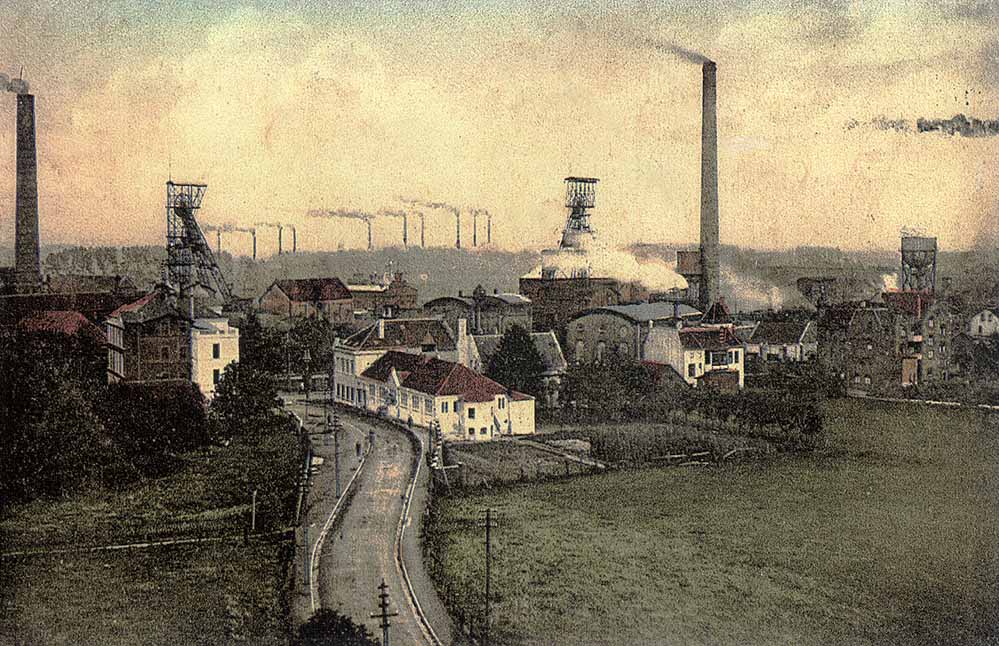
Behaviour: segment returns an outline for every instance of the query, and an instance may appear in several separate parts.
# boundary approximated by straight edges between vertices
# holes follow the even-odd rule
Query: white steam
[[[15,79],[11,79],[5,74],[0,74],[0,91],[11,92],[17,94],[28,94],[30,89],[27,81],[21,78]]]

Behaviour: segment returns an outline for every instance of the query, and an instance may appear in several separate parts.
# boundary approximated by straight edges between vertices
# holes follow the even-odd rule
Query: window
[[[403,393],[401,396],[401,406],[404,407],[408,407],[408,400],[409,398],[407,394]]]
[[[429,398],[425,400],[425,404],[424,408],[426,413],[429,414],[433,412],[433,401]]]
[[[934,357],[934,351],[929,349],[928,356],[929,359],[933,359]]]
[[[471,419],[475,419],[475,413],[476,411],[474,407],[469,407],[468,410],[468,418]]]
[[[442,402],[441,412],[444,413],[448,413],[449,411],[449,403],[445,401],[446,402]]]
[[[870,385],[871,383],[871,378],[868,376],[864,378],[864,381],[865,385]]]
[[[501,410],[505,408],[505,398],[501,397],[500,397],[498,401],[498,406]]]
[[[691,378],[695,377],[696,371],[696,364],[692,363],[688,365],[688,377],[692,377]]]
[[[468,435],[474,436],[475,434],[475,428],[473,427],[469,427]]]
[[[928,321],[928,327],[932,329],[934,325],[934,320],[931,318],[929,318]]]
[[[169,347],[167,346],[163,346],[161,349],[161,360],[166,361],[170,360],[170,356]]]
[[[486,435],[487,433],[487,428],[485,427],[481,427],[480,430],[480,435]]]
[[[369,388],[368,392],[368,396],[374,399],[376,393],[376,389],[375,385],[370,385]]]
[[[217,385],[220,381],[221,374],[219,368],[218,370],[217,368],[213,370],[213,384]]]
[[[221,354],[220,349],[220,343],[214,343],[212,347],[212,359],[219,359]]]

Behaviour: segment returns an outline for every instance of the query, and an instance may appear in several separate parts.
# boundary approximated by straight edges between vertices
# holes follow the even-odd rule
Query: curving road
[[[418,523],[425,504],[427,470],[425,464],[420,469],[402,546],[403,559],[420,607],[440,642],[435,641],[423,624],[407,590],[407,585],[396,559],[396,542],[407,493],[414,474],[413,469],[416,451],[405,431],[370,422],[360,417],[341,417],[348,431],[365,436],[373,430],[376,441],[355,484],[355,494],[334,528],[326,537],[318,563],[318,587],[322,606],[338,609],[366,625],[379,639],[382,633],[377,620],[369,617],[377,610],[379,584],[384,578],[390,595],[390,610],[400,613],[391,619],[390,639],[395,644],[452,644],[448,617],[423,568],[420,551]]]

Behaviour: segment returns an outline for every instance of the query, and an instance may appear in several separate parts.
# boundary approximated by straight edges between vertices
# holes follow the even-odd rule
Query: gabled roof
[[[451,351],[456,349],[456,344],[447,325],[439,319],[381,319],[374,324],[363,329],[347,338],[344,342],[346,346],[359,349],[413,348],[428,345],[434,345],[438,351]],[[383,325],[383,335],[379,337],[379,325]]]
[[[386,383],[390,380],[393,371],[397,374],[402,387],[433,396],[457,396],[468,402],[479,402],[490,401],[498,395],[508,394],[508,389],[500,384],[459,364],[425,356],[395,351],[389,351],[377,360],[362,373],[363,377]]]
[[[327,277],[325,278],[288,279],[277,280],[272,284],[282,291],[292,302],[301,303],[308,303],[339,300],[349,300],[352,296],[347,287],[337,277]]]
[[[741,345],[734,331],[730,326],[706,328],[702,327],[681,328],[678,333],[684,348],[714,351],[720,351]]]
[[[109,314],[107,318],[120,318],[123,323],[142,323],[165,317],[181,318],[187,320],[192,320],[190,316],[191,312],[190,304],[187,297],[168,293],[161,289],[157,289],[132,302],[119,307]],[[201,299],[194,299],[193,306],[193,319],[220,319],[226,317],[207,305]]]
[[[709,307],[701,319],[701,324],[721,325],[731,323],[732,319],[731,313],[724,300],[720,299]]]
[[[80,313],[75,311],[40,311],[20,320],[17,325],[20,330],[31,333],[36,332],[55,333],[72,336],[88,337],[101,344],[106,344],[106,337],[103,331]]]
[[[545,368],[545,374],[555,374],[564,372],[568,365],[556,336],[551,330],[547,332],[540,332],[530,333],[530,337],[534,346],[541,358]],[[502,335],[472,335],[484,367],[487,366],[493,356],[498,350]]]
[[[756,344],[783,345],[793,345],[801,342],[811,323],[810,321],[763,321],[758,324],[751,334],[749,342]]]
[[[699,311],[683,303],[663,301],[622,305],[611,305],[585,310],[570,320],[574,320],[593,313],[612,313],[625,318],[635,323],[645,323],[658,320],[668,320],[676,318],[692,318],[700,315]]]

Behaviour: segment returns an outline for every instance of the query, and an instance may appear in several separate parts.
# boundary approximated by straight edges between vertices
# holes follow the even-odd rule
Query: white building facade
[[[214,397],[217,386],[226,367],[239,361],[239,329],[231,326],[227,318],[220,317],[216,318],[196,318],[191,328],[191,380],[199,386],[205,398],[210,400]]]

